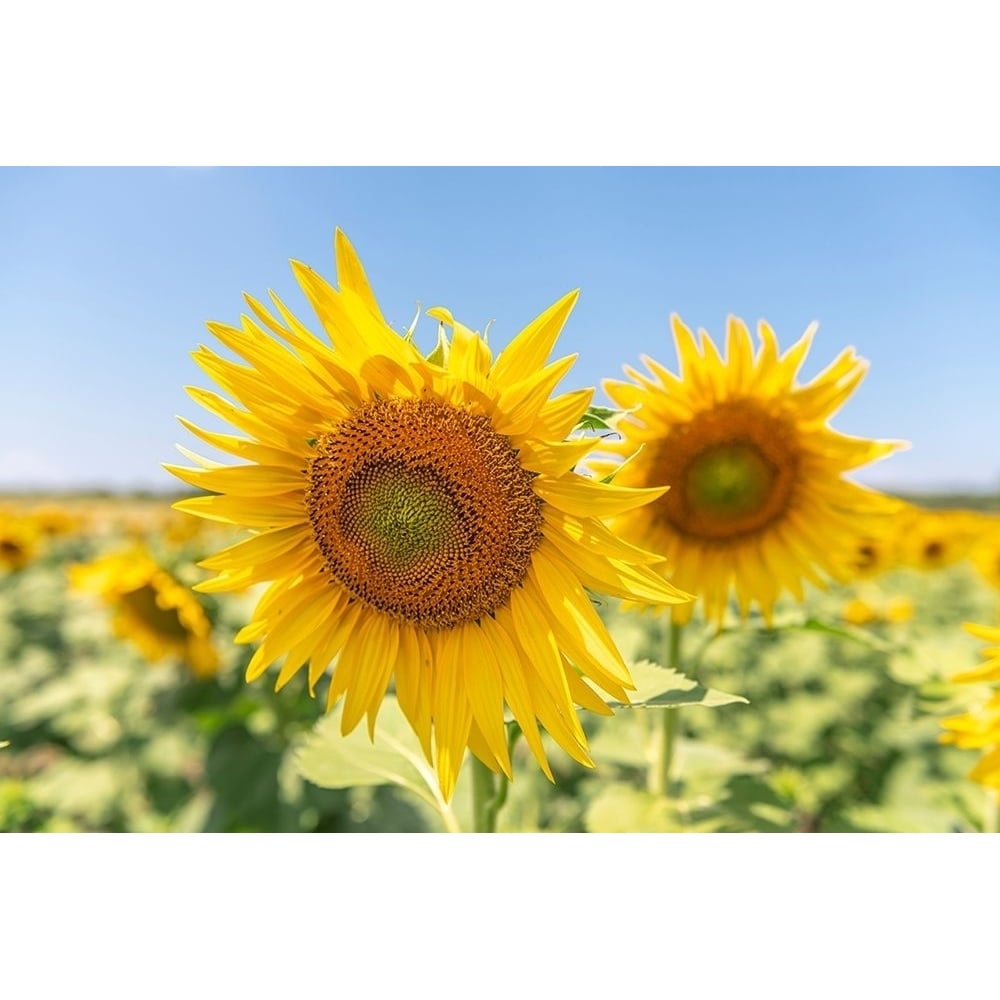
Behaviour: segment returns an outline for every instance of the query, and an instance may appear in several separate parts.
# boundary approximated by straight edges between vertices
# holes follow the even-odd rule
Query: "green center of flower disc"
[[[368,545],[376,559],[403,572],[421,559],[440,554],[457,528],[458,512],[456,504],[431,469],[407,468],[397,464],[366,466],[351,477],[345,486],[341,524],[344,529]]]
[[[777,472],[754,446],[742,443],[728,443],[708,450],[696,457],[688,467],[685,486],[689,503],[709,516],[730,519],[747,517],[760,511],[770,497]]]
[[[655,484],[667,484],[672,488],[650,506],[656,517],[661,518],[679,535],[715,546],[753,537],[783,518],[794,504],[803,454],[793,425],[785,416],[758,406],[754,401],[737,399],[718,404],[675,428],[654,450]]]

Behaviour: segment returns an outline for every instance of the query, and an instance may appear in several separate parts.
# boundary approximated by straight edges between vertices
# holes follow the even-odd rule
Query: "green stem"
[[[671,775],[674,760],[676,739],[679,726],[679,717],[678,710],[674,708],[662,709],[660,716],[660,726],[656,734],[656,755],[649,773],[649,791],[669,798]],[[672,621],[667,634],[666,667],[679,669],[682,630],[683,626]]]
[[[473,790],[473,815],[475,832],[485,833],[495,832],[495,814],[490,807],[495,797],[495,777],[493,772],[474,755],[470,754],[470,760],[472,768]]]
[[[474,828],[475,832],[496,832],[497,819],[500,811],[506,802],[510,783],[504,774],[498,775],[470,753],[472,767]],[[514,746],[520,734],[520,727],[515,722],[508,725],[507,742],[509,754],[512,758]]]

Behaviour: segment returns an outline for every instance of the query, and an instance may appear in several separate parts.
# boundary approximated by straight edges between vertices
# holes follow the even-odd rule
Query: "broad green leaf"
[[[457,822],[451,808],[441,798],[435,774],[425,760],[417,738],[392,696],[384,699],[377,721],[374,743],[370,740],[366,726],[361,725],[346,737],[340,734],[340,707],[319,721],[297,750],[294,758],[297,771],[310,782],[325,788],[344,788],[390,784],[407,789],[438,812],[447,828],[457,830]]]
[[[700,705],[706,707],[716,707],[736,703],[748,703],[748,699],[742,696],[704,687],[675,669],[661,667],[647,660],[642,660],[630,666],[630,672],[637,689],[629,694],[630,703],[608,702],[612,708],[666,708],[690,705]]]

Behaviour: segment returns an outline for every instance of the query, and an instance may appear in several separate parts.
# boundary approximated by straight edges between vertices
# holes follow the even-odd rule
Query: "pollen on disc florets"
[[[356,409],[336,430],[318,438],[309,468],[306,503],[315,539],[331,574],[355,597],[392,616],[428,630],[452,628],[490,614],[506,603],[513,588],[522,582],[541,537],[542,502],[530,486],[533,474],[523,468],[508,439],[495,431],[489,417],[434,399],[376,399]]]
[[[653,464],[659,482],[668,483],[672,488],[652,505],[654,516],[662,517],[681,535],[707,541],[727,541],[757,533],[784,515],[793,499],[801,455],[791,422],[743,400],[734,400],[699,414],[673,430],[669,436],[657,445]]]

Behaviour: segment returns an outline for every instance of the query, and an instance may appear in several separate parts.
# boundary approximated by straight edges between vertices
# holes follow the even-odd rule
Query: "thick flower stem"
[[[649,792],[669,797],[676,738],[679,726],[679,716],[677,708],[670,708],[661,710],[659,728],[655,731],[656,747],[656,755],[649,772]],[[682,630],[683,626],[672,621],[667,635],[666,666],[673,669],[679,669]]]
[[[492,833],[496,831],[496,823],[499,809],[506,797],[506,779],[499,775],[499,780],[502,784],[499,791],[497,787],[498,776],[477,758],[470,754],[473,784],[473,799],[474,831],[481,833]]]

